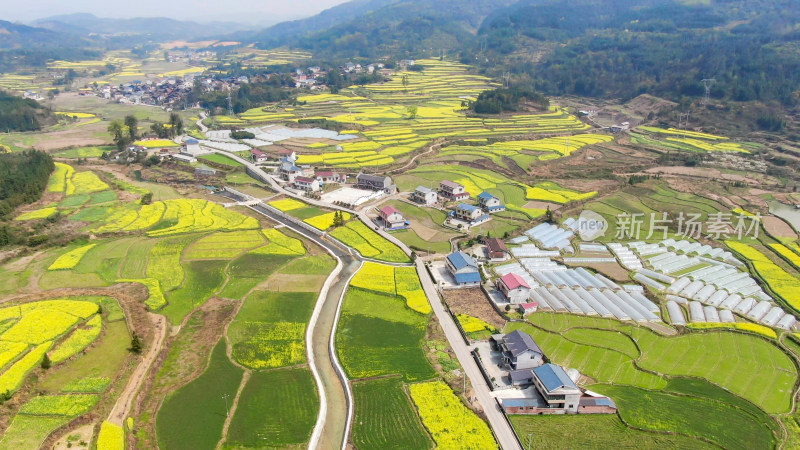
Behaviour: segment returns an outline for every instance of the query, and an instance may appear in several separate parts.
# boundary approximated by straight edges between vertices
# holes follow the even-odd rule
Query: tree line
[[[0,220],[6,220],[17,206],[34,202],[40,199],[47,185],[49,177],[55,167],[53,160],[48,154],[38,151],[30,150],[25,152],[0,154]]]

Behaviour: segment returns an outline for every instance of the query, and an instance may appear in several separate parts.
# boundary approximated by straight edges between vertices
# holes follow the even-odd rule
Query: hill
[[[275,37],[270,36],[270,30],[283,30],[293,27],[288,24],[279,24],[252,37],[258,46],[266,48],[282,45],[300,47],[314,51],[316,55],[338,57],[374,57],[388,55],[413,55],[434,50],[438,53],[442,49],[457,49],[466,41],[471,40],[485,18],[498,8],[511,4],[512,0],[410,0],[400,1],[378,0],[357,0],[339,6],[293,26],[295,30],[304,29],[303,33],[291,34]]]
[[[89,41],[70,34],[0,20],[0,50],[19,49],[38,49],[51,48],[56,46],[63,47],[74,47],[88,45]]]
[[[474,45],[467,53],[484,55],[485,66],[498,65],[524,79],[532,80],[538,88],[550,94],[571,94],[585,96],[630,98],[646,93],[678,99],[684,96],[700,96],[704,91],[699,81],[707,77],[717,79],[711,94],[715,98],[739,101],[758,100],[762,101],[777,100],[789,105],[795,101],[793,92],[800,81],[800,55],[796,50],[800,35],[796,26],[800,13],[792,1],[710,1],[635,0],[627,3],[610,0],[580,0],[569,2],[546,0],[523,0],[495,12],[483,22],[480,33],[484,49]]]
[[[111,35],[145,35],[155,38],[169,38],[192,39],[228,33],[244,28],[243,25],[227,22],[215,22],[200,24],[189,21],[183,21],[161,17],[143,17],[126,19],[106,18],[100,18],[88,13],[77,13],[75,14],[60,15],[38,20],[33,24],[39,27],[59,32],[85,36],[90,34]]]
[[[17,131],[26,131],[39,130],[43,123],[50,122],[53,118],[52,112],[32,99],[24,99],[10,95],[4,92],[0,92],[0,123],[3,128],[2,132]]]

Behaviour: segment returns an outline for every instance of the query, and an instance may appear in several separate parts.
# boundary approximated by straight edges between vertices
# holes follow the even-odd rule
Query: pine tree
[[[48,355],[46,354],[45,354],[43,359],[41,362],[41,368],[46,370],[50,368],[52,363]]]

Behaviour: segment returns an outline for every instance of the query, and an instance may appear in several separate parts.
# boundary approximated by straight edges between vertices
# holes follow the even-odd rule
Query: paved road
[[[417,269],[423,288],[449,342],[472,385],[479,403],[483,408],[502,450],[522,450],[513,430],[506,420],[483,377],[478,367],[452,318],[445,309],[440,299],[435,286],[421,259],[418,258],[416,262]]]

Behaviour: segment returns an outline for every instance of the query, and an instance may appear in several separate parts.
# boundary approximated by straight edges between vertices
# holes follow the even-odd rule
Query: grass
[[[432,449],[433,443],[421,423],[412,403],[404,391],[402,381],[396,377],[353,382],[352,386],[355,412],[353,424],[352,439],[357,448],[361,450],[406,449]]]
[[[116,147],[108,146],[91,146],[87,147],[82,147],[64,150],[56,153],[53,155],[62,158],[76,159],[81,158],[98,158],[105,152],[111,151]]]
[[[185,262],[183,266],[185,271],[186,277],[181,287],[166,294],[168,304],[161,312],[174,324],[180,323],[183,318],[196,307],[201,305],[221,288],[225,280],[223,271],[228,262],[217,260],[192,261]]]
[[[242,447],[254,448],[296,446],[307,443],[316,420],[319,404],[315,384],[310,372],[307,368],[292,368],[288,369],[253,373],[244,388],[228,431],[226,445],[237,448]]]
[[[255,291],[246,298],[239,312],[228,328],[228,335],[232,348],[232,357],[240,364],[253,369],[262,369],[283,367],[306,362],[304,337],[306,324],[310,318],[317,296],[314,292],[283,292]]]
[[[359,251],[362,255],[366,257],[388,262],[399,262],[401,263],[410,262],[408,256],[397,246],[385,239],[369,228],[363,222],[357,221],[351,221],[343,227],[338,227],[329,234],[338,239],[343,243],[352,247]]]
[[[428,317],[405,308],[405,301],[401,298],[374,293],[351,287],[346,293],[342,314],[336,336],[336,347],[341,361],[350,379],[354,379],[393,374],[399,374],[407,381],[416,381],[430,379],[435,374],[422,349]]]
[[[523,415],[510,415],[509,418],[517,434],[524,445],[531,444],[531,448],[565,449],[584,448],[638,448],[660,450],[668,448],[681,449],[718,448],[711,444],[681,435],[670,435],[637,430],[627,427],[617,415],[545,415],[541,416]]]
[[[672,337],[658,335],[644,328],[624,324],[613,320],[561,314],[539,313],[528,318],[549,331],[524,324],[514,323],[506,327],[506,332],[517,329],[529,332],[553,362],[568,367],[574,367],[601,383],[623,384],[650,389],[666,388],[667,381],[644,370],[675,376],[690,376],[703,378],[756,405],[768,413],[780,413],[788,410],[791,394],[797,378],[797,372],[791,359],[770,340],[753,335],[722,330],[716,331],[711,330]],[[629,343],[622,338],[627,337],[638,344],[642,356],[637,357]],[[606,331],[564,331],[576,327],[602,328]],[[633,359],[643,371],[633,366]]]
[[[4,450],[19,449],[28,449],[39,448],[52,431],[68,423],[71,419],[68,417],[41,417],[21,415],[17,415],[6,430],[0,443],[0,449]]]
[[[127,326],[124,321],[106,323],[105,331],[97,341],[93,347],[86,351],[83,357],[67,361],[48,371],[45,376],[41,378],[38,389],[53,393],[60,392],[72,383],[85,378],[101,378],[114,379],[129,356],[127,348],[130,344],[130,337]]]
[[[299,274],[322,275],[327,275],[335,268],[336,263],[331,257],[326,254],[318,254],[320,255],[308,256],[294,260],[281,269],[280,273],[289,274]]]
[[[242,370],[233,365],[226,356],[224,339],[217,343],[211,355],[208,367],[202,375],[176,391],[166,399],[157,414],[156,423],[157,438],[160,447],[165,449],[178,448],[204,449],[213,450],[222,436],[222,430],[226,417],[226,406],[223,395],[231,399],[235,396],[242,377]]]
[[[708,439],[724,448],[735,449],[750,449],[756,441],[759,446],[772,447],[774,440],[771,430],[747,413],[715,401],[701,398],[682,396],[625,386],[595,385],[592,389],[609,396],[616,402],[622,419],[631,426],[648,430],[681,434]]]
[[[776,346],[767,340],[755,336],[723,331],[664,338],[642,329],[634,329],[632,334],[643,351],[639,363],[643,368],[671,374],[702,377],[723,387],[751,401],[770,413],[786,412],[790,407],[790,398],[797,379],[797,371],[791,359]]]
[[[198,159],[213,162],[224,166],[231,167],[242,167],[242,164],[224,155],[213,153],[212,154],[202,155],[198,157]]]
[[[261,282],[266,279],[277,269],[283,266],[295,256],[291,255],[263,254],[254,254],[251,253],[243,255],[232,261],[228,267],[229,278],[228,282],[219,294],[220,297],[238,299],[244,297],[247,293]]]

